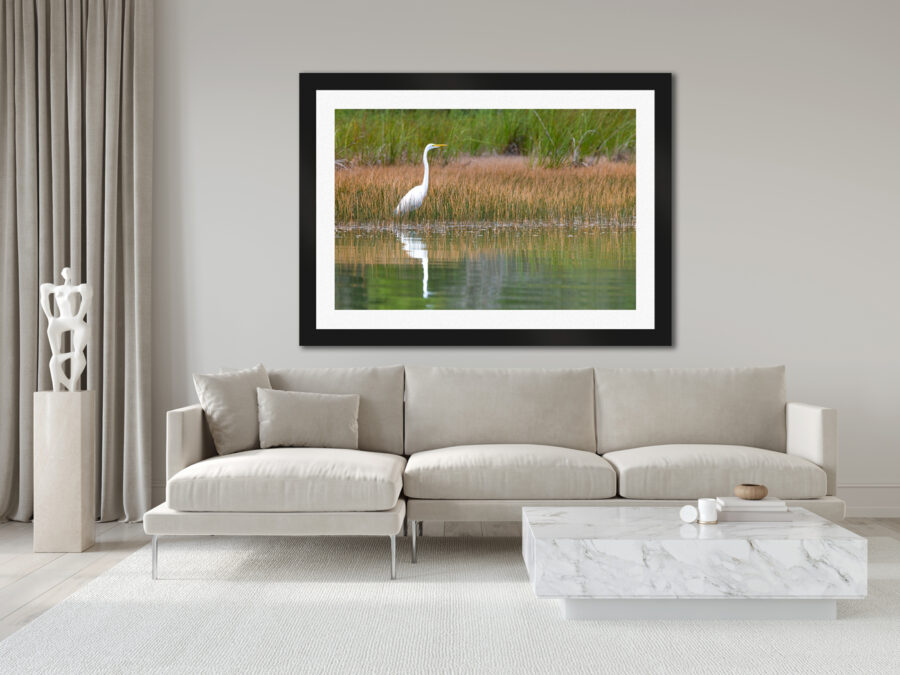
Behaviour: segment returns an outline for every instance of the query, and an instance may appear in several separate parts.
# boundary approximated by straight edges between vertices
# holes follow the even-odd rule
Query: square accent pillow
[[[257,411],[257,388],[270,386],[268,375],[263,365],[259,364],[253,368],[211,375],[193,375],[194,384],[201,405],[204,411],[218,454],[223,455],[245,450],[259,448],[259,429]]]
[[[261,448],[278,447],[308,447],[358,449],[358,423],[359,395],[345,395],[284,391],[259,388],[257,392],[259,429]]]

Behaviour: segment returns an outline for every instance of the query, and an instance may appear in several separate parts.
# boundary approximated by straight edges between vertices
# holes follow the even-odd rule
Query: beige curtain
[[[91,332],[85,388],[97,391],[97,517],[102,520],[140,520],[150,504],[150,299],[153,96],[153,8],[151,0],[3,0],[0,20],[0,274],[0,516],[25,521],[32,519],[34,470],[32,448],[32,392],[50,389],[46,321],[38,305],[38,286],[43,282],[60,283],[59,270],[70,265],[77,281],[87,281],[94,287],[94,309],[88,317]]]

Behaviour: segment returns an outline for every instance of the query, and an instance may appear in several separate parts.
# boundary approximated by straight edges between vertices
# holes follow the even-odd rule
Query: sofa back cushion
[[[596,450],[592,369],[550,370],[528,369],[476,369],[408,367],[406,371],[406,421],[405,452],[409,454],[426,450],[460,445],[521,443],[557,446],[592,452]]]
[[[667,444],[711,444],[748,446],[783,452],[786,445],[785,388],[784,367],[763,368],[659,370],[604,369],[596,370],[598,444],[601,453],[631,448]]]
[[[358,427],[358,448],[363,450],[403,454],[403,405],[404,371],[403,366],[339,368],[307,368],[272,370],[268,372],[272,388],[282,390],[326,394],[359,394]]]

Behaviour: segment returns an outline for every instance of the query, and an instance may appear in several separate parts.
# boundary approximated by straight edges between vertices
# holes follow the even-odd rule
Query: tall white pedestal
[[[34,399],[34,552],[81,552],[94,545],[94,482],[95,396],[93,391],[75,392],[36,392]]]

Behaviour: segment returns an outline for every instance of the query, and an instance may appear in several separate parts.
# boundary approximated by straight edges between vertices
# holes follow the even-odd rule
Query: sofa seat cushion
[[[457,446],[417,452],[409,457],[404,475],[404,491],[407,497],[429,499],[602,499],[616,496],[615,472],[608,462],[596,454],[562,447],[527,444],[489,444]]]
[[[602,456],[614,466],[618,476],[619,493],[622,497],[638,499],[691,499],[732,495],[734,486],[741,483],[754,483],[767,485],[770,495],[783,499],[802,499],[823,497],[826,493],[826,475],[823,469],[805,459],[779,452],[746,446],[698,444],[648,446],[606,453]]]
[[[405,459],[399,455],[343,449],[305,447],[258,449],[207,459],[189,466],[175,474],[167,483],[167,503],[170,508],[181,511],[280,512],[335,512],[389,510],[396,504],[402,487],[402,475]]]

